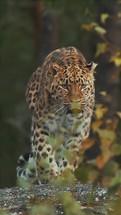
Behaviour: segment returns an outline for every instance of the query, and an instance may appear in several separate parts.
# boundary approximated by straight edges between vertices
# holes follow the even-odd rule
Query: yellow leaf
[[[121,112],[117,112],[117,114],[121,120]]]
[[[94,30],[101,35],[104,35],[106,32],[106,30],[102,27],[98,25],[94,27]]]
[[[121,66],[121,52],[117,52],[110,58],[110,62],[114,62],[114,63],[117,67]]]
[[[121,66],[121,58],[116,58],[115,57],[114,62],[117,67],[120,66]]]
[[[103,116],[108,110],[108,108],[107,107],[103,107],[103,105],[99,104],[97,104],[96,107],[95,114],[97,119],[101,119]]]
[[[102,125],[103,121],[101,120],[97,120],[93,122],[92,125],[92,129],[95,133],[96,132],[98,128]]]
[[[107,148],[112,144],[115,139],[116,135],[115,132],[107,129],[99,129],[101,128],[97,129],[97,132],[100,138],[101,142],[101,149],[105,151],[106,151],[106,147]]]
[[[101,95],[103,96],[107,96],[107,92],[105,91],[101,91],[100,94]]]
[[[88,24],[84,24],[83,23],[82,28],[88,31],[90,31],[98,24],[95,22],[93,22]]]
[[[101,14],[100,19],[101,17],[101,21],[104,25],[106,21],[109,16],[110,15],[106,13],[102,13],[104,14]]]
[[[110,95],[105,91],[100,91],[100,95],[106,99],[107,101],[110,100],[111,100],[111,95]]]
[[[106,31],[103,27],[99,26],[96,22],[94,22],[87,24],[83,24],[82,27],[84,29],[88,31],[94,30],[93,29],[101,35],[103,35],[107,32]]]
[[[101,54],[105,53],[108,49],[106,43],[98,43],[97,46],[97,48],[95,56],[97,57]]]

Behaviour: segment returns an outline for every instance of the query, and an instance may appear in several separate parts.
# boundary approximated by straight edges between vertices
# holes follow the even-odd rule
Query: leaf
[[[116,131],[118,124],[118,119],[113,119],[109,118],[111,119],[106,119],[105,123],[106,121],[106,126],[108,130],[115,131]]]
[[[121,52],[117,51],[119,52],[117,52],[110,58],[110,62],[113,62],[117,67],[121,66]]]
[[[88,138],[85,140],[84,141],[82,145],[81,151],[84,150],[84,151],[92,147],[95,143],[94,139]]]
[[[96,132],[98,128],[102,125],[103,121],[101,120],[96,120],[96,121],[92,123],[92,128],[93,132]]]
[[[98,171],[94,169],[93,168],[90,172],[89,170],[88,177],[89,182],[93,183],[98,177],[99,175]]]
[[[88,31],[94,30],[101,35],[103,35],[107,32],[106,31],[103,27],[99,26],[96,22],[93,22],[88,24],[84,24],[83,23],[82,28]]]
[[[121,119],[121,112],[117,112],[118,117]]]
[[[120,66],[121,66],[121,58],[116,58],[115,57],[114,62],[117,67]]]
[[[111,145],[114,141],[116,136],[115,132],[109,130],[103,129],[98,129],[97,132],[100,138],[101,144],[100,146],[102,154],[97,157],[96,160],[97,165],[99,169],[102,169],[109,160],[113,155],[113,154],[110,148]]]
[[[103,105],[101,104],[97,104],[96,107],[95,114],[97,119],[101,119],[103,116],[108,110],[108,108],[107,107],[103,107]]]
[[[43,204],[37,204],[33,205],[29,214],[32,215],[38,215],[36,214],[40,215],[38,214],[47,215],[53,215],[54,213],[54,209],[51,205]]]
[[[88,180],[89,171],[87,167],[85,167],[81,166],[81,167],[76,169],[74,173],[76,175],[76,179],[80,180],[82,183],[86,183]]]
[[[101,184],[104,186],[102,187],[106,186],[104,187],[108,186],[111,180],[109,176],[106,176],[104,175],[101,181]]]
[[[111,155],[110,151],[107,151],[106,154],[106,156],[102,154],[103,155],[99,155],[96,159],[96,162],[99,169],[102,169],[109,160],[111,156]]]
[[[70,192],[66,192],[64,193],[60,193],[59,196],[59,201],[63,206],[64,210],[64,214],[69,215],[76,215],[74,214],[79,215],[84,215],[83,211],[81,209],[81,205],[77,202],[79,201],[76,201]]]
[[[117,171],[118,171],[119,167],[119,165],[113,160],[109,160],[111,161],[107,163],[105,167],[105,171],[104,169],[105,173],[105,177],[107,175],[109,177],[110,177],[114,176]]]
[[[97,48],[95,56],[98,57],[99,55],[104,53],[108,50],[107,45],[106,43],[98,43],[97,46]]]
[[[107,96],[107,92],[105,91],[101,91],[100,94],[102,96]]]
[[[94,27],[94,30],[101,35],[104,35],[106,32],[106,30],[102,27],[98,25]]]
[[[84,24],[83,23],[82,28],[88,31],[90,31],[98,24],[95,22],[93,22],[88,24]]]
[[[111,148],[111,150],[114,156],[115,155],[121,155],[121,145],[119,144],[113,144]]]
[[[105,24],[105,23],[109,16],[110,15],[106,13],[102,13],[104,14],[101,14],[100,18],[102,23]]]
[[[112,179],[110,186],[113,186],[117,184],[121,184],[121,170],[120,170],[116,172],[116,176],[113,178]]]
[[[101,142],[101,148],[102,150],[106,150],[106,148],[110,148],[109,147],[113,142],[114,141],[116,136],[115,132],[107,129],[99,129],[101,128],[97,129],[97,132],[100,138]]]

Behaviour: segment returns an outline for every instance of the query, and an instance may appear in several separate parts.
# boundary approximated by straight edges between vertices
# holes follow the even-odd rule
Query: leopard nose
[[[71,103],[79,104],[80,103],[80,99],[73,99],[72,98]]]
[[[72,100],[71,104],[71,108],[74,109],[80,109],[81,103],[80,99],[76,100],[78,99],[74,100]]]
[[[80,101],[80,99],[73,99],[72,102],[79,103]]]

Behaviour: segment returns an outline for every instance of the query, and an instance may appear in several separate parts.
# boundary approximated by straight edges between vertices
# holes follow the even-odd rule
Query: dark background
[[[118,0],[74,0],[48,0],[44,1],[28,0],[1,0],[0,3],[0,187],[12,186],[16,184],[16,164],[19,155],[29,150],[30,146],[30,123],[31,121],[29,112],[25,100],[25,92],[27,83],[32,73],[43,60],[48,53],[54,49],[66,46],[74,46],[82,51],[88,62],[93,61],[99,63],[96,76],[96,99],[102,102],[99,92],[107,90],[111,96],[108,102],[109,107],[112,111],[116,111],[120,108],[121,79],[119,74],[115,80],[109,80],[110,74],[117,72],[117,70],[112,63],[107,62],[108,54],[95,58],[96,46],[100,39],[94,32],[85,31],[82,27],[82,23],[95,22],[99,21],[100,13],[110,13],[113,17],[120,8],[120,4],[117,4]],[[121,23],[116,21],[115,19],[110,19],[106,26],[108,30],[107,38],[115,48],[121,48]]]

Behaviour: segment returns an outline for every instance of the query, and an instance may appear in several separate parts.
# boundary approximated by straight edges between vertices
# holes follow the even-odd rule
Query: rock
[[[46,213],[43,212],[43,215],[48,214],[52,214],[51,213],[51,209],[55,215],[60,215],[64,214],[64,210],[63,201],[61,201],[59,196],[64,197],[62,196],[66,193],[72,196],[72,200],[80,205],[80,214],[82,214],[81,211],[91,215],[96,214],[103,215],[107,214],[106,203],[107,196],[106,189],[102,188],[99,186],[94,187],[90,184],[81,184],[80,182],[76,182],[76,184],[68,186],[66,185],[61,186],[57,186],[49,184],[35,185],[28,188],[13,187],[11,188],[0,189],[0,212],[3,211],[7,211],[11,214],[15,215],[16,214],[42,214],[40,209],[47,208],[51,208],[50,209],[49,213],[45,209]],[[39,205],[39,209],[36,210],[41,212],[37,212],[33,213],[31,212],[33,207],[37,209]]]

